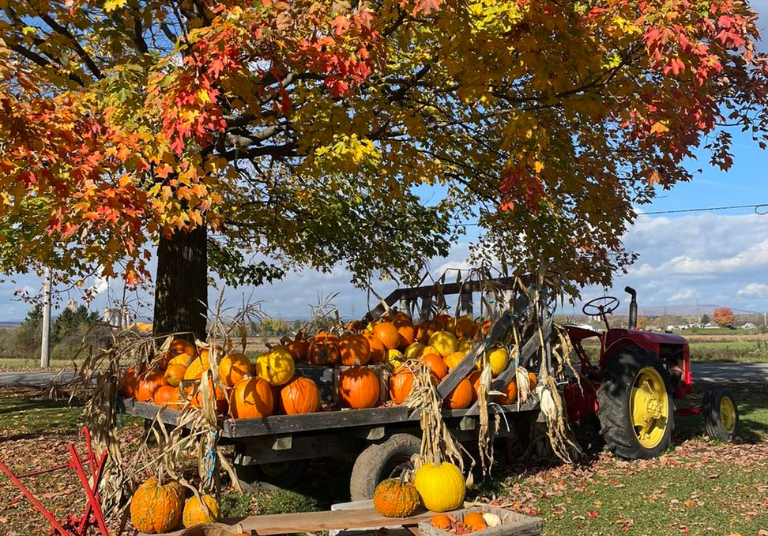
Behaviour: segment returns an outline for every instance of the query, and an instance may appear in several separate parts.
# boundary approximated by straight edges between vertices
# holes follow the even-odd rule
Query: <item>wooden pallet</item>
[[[245,532],[254,531],[260,536],[302,533],[314,533],[322,531],[355,531],[359,536],[360,532],[373,532],[383,528],[392,529],[403,528],[414,534],[418,534],[417,524],[428,522],[435,513],[423,510],[413,516],[406,518],[390,518],[382,516],[371,507],[372,501],[361,501],[366,508],[355,508],[355,503],[347,503],[347,508],[340,510],[317,512],[265,515],[225,520],[221,523],[232,525],[240,524]],[[541,534],[542,522],[540,518],[527,517],[520,514],[512,514],[516,516],[514,525],[507,526],[508,530],[502,532],[506,536],[533,536]],[[162,536],[179,536],[184,530],[179,530]],[[459,514],[466,511],[462,509],[447,514]],[[140,532],[138,536],[150,536]]]

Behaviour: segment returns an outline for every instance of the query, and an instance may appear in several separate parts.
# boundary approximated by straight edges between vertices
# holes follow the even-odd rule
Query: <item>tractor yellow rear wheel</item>
[[[598,394],[598,415],[607,448],[617,456],[626,459],[645,459],[658,456],[669,447],[674,427],[674,409],[670,379],[660,360],[651,353],[636,346],[620,350],[608,358],[608,362]]]

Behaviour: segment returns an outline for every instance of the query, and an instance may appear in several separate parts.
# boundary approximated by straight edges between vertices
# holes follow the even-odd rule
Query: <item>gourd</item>
[[[183,512],[183,525],[188,528],[195,525],[215,522],[219,516],[219,506],[214,497],[206,494],[201,496],[202,502],[196,495],[187,500]],[[203,507],[202,501],[208,506],[209,512]]]
[[[167,481],[161,486],[156,478],[149,478],[137,489],[132,498],[130,508],[131,520],[133,524],[139,531],[152,534],[169,532],[177,526],[182,518],[184,503],[184,492],[182,486],[175,481]]]
[[[374,508],[381,514],[386,517],[404,518],[413,514],[419,506],[421,502],[418,491],[413,484],[400,482],[400,479],[394,478],[384,480],[378,484],[375,490],[373,498]]]

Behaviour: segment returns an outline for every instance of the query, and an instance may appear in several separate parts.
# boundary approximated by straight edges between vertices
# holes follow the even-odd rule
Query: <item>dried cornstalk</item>
[[[414,471],[426,463],[433,463],[438,465],[444,462],[454,463],[464,472],[464,455],[471,459],[471,465],[467,474],[467,485],[471,486],[473,481],[471,471],[475,464],[474,460],[458,441],[454,439],[442,417],[442,402],[433,383],[430,370],[427,366],[419,363],[417,368],[411,370],[414,374],[414,385],[405,403],[408,408],[420,410],[420,424],[422,432],[422,440],[420,452],[414,461]]]

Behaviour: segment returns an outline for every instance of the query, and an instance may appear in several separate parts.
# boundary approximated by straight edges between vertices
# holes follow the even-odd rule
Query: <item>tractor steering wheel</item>
[[[591,300],[585,304],[583,306],[582,310],[585,315],[592,316],[602,316],[608,314],[610,314],[618,308],[620,304],[619,300],[615,297],[609,296],[603,296]],[[589,312],[593,310],[597,312]]]

